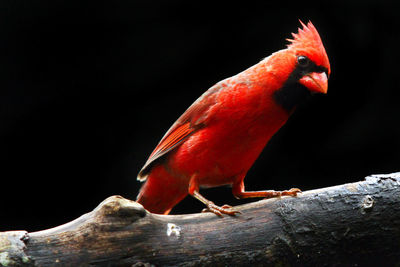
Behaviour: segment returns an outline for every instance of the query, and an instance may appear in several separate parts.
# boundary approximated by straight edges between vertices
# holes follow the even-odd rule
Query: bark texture
[[[16,231],[0,232],[0,265],[5,266],[196,266],[210,265],[215,266],[235,265],[251,266],[324,266],[365,265],[387,266],[400,264],[400,172],[387,175],[375,175],[367,177],[364,181],[304,192],[297,197],[283,197],[279,199],[263,200],[236,207],[242,214],[234,216],[225,216],[221,218],[209,213],[182,215],[158,215],[149,213],[138,203],[116,196],[108,197],[97,208],[73,221],[55,228],[37,232]]]

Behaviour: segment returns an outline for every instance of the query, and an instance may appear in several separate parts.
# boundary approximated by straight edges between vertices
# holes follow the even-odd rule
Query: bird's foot
[[[302,191],[300,189],[296,188],[292,188],[289,190],[281,191],[280,194],[280,196],[297,196],[298,193],[302,193]]]
[[[211,201],[207,203],[207,208],[203,209],[202,212],[211,212],[221,217],[224,216],[221,214],[225,214],[233,216],[237,214],[240,214],[240,212],[232,208],[234,207],[231,206],[226,204],[222,206],[221,207],[216,205],[212,202]]]

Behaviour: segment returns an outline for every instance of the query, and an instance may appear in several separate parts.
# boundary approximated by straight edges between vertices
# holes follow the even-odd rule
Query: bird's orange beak
[[[311,73],[306,75],[299,80],[299,82],[310,90],[311,92],[320,93],[326,94],[328,89],[328,80],[327,76],[325,72],[317,73],[319,72],[313,72]]]

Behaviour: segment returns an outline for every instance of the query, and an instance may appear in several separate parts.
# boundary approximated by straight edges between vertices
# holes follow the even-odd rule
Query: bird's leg
[[[247,191],[246,193],[244,185],[243,180],[244,179],[240,179],[240,181],[233,184],[232,188],[232,192],[235,197],[240,199],[243,198],[253,198],[258,197],[269,198],[273,198],[283,196],[297,196],[297,193],[301,193],[301,190],[297,188],[291,188],[290,190],[280,191],[269,190],[267,191]]]
[[[219,206],[215,205],[212,201],[208,200],[204,197],[197,191],[194,191],[193,193],[193,197],[194,197],[203,203],[208,207],[202,211],[205,212],[211,212],[219,216],[222,216],[222,214],[233,215],[237,214],[235,213],[241,213],[238,211],[233,209],[231,206],[227,205]]]
[[[203,196],[199,193],[199,187],[195,175],[193,175],[190,181],[189,186],[189,194],[200,201],[204,204],[205,204],[207,208],[202,211],[205,212],[211,212],[219,216],[222,216],[222,214],[233,215],[240,212],[233,209],[231,206],[227,205],[219,206],[215,205],[212,201],[208,200]]]

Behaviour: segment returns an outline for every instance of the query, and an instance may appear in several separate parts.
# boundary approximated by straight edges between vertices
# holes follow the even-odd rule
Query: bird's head
[[[311,94],[316,93],[321,93],[326,94],[328,87],[328,78],[330,74],[330,64],[324,47],[317,31],[311,22],[306,25],[300,21],[303,27],[301,30],[300,27],[297,34],[292,33],[294,39],[286,39],[291,42],[286,49],[278,51],[266,60],[270,67],[274,78],[277,82],[274,93],[275,101],[288,111],[292,111],[300,103]]]
[[[291,66],[291,77],[288,78],[299,83],[305,87],[311,92],[316,93],[327,93],[328,83],[328,78],[330,74],[330,65],[328,57],[319,35],[316,29],[310,21],[306,26],[300,21],[303,29],[299,28],[297,34],[292,33],[293,39],[287,39],[290,43],[287,50],[287,56]]]

